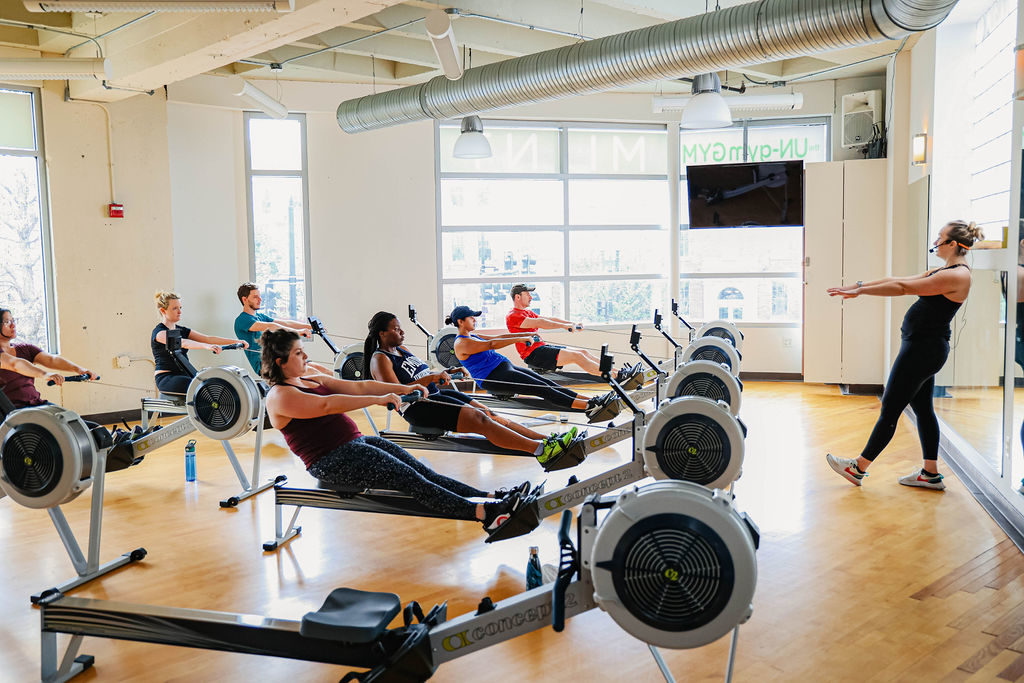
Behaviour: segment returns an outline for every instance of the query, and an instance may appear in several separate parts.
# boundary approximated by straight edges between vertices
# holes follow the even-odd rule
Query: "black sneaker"
[[[521,497],[525,498],[529,493],[531,489],[531,481],[525,481],[517,486],[509,488],[500,488],[494,491],[494,498],[497,500],[503,500],[514,494],[518,493]]]
[[[619,413],[620,408],[617,404],[617,396],[614,391],[610,391],[599,397],[594,397],[588,401],[588,406],[585,412],[591,422],[603,420],[608,413],[612,418]]]
[[[508,497],[502,500],[483,504],[484,518],[482,522],[485,531],[489,533],[493,533],[509,520],[512,516],[520,507],[523,500],[517,490]]]

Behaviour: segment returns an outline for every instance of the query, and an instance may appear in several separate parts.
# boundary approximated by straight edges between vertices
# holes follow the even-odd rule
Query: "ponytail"
[[[378,350],[380,345],[380,333],[386,331],[390,324],[397,316],[389,312],[381,311],[373,315],[367,325],[369,331],[364,343],[363,354],[363,377],[366,379],[372,379],[371,368],[371,360],[374,352]]]

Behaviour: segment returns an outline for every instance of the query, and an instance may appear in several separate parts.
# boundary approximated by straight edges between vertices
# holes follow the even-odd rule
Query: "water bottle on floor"
[[[538,546],[531,546],[529,550],[529,558],[526,573],[526,584],[527,590],[529,590],[543,585],[543,571],[539,559],[538,550]]]
[[[196,479],[196,469],[195,450],[196,440],[190,440],[186,443],[185,450],[185,477],[187,482],[194,482]]]

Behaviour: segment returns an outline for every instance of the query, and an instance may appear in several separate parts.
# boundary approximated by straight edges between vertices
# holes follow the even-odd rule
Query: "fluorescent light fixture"
[[[237,12],[271,11],[286,12],[294,10],[294,0],[23,0],[25,8],[32,12],[138,12],[161,11],[196,12]]]
[[[493,156],[489,142],[483,133],[482,121],[479,116],[471,115],[462,119],[461,126],[461,133],[456,141],[453,152],[453,157],[463,159],[473,159],[488,158]]]
[[[721,94],[721,81],[716,73],[708,73],[694,77],[692,87],[693,96],[682,113],[681,126],[685,129],[707,129],[727,127],[732,125],[732,119],[730,109]]]
[[[86,79],[109,80],[111,76],[109,59],[93,58],[0,58],[0,81],[71,80],[82,80]]]
[[[722,97],[732,113],[752,111],[793,110],[803,109],[803,93],[781,93],[760,95],[750,94]],[[684,111],[689,102],[693,99],[693,95],[682,95],[678,96],[656,96],[652,98],[652,113],[659,113],[675,111]]]
[[[916,166],[925,165],[927,162],[927,141],[928,137],[927,133],[921,133],[914,136],[912,140],[912,165]]]
[[[288,115],[288,107],[264,91],[238,76],[232,77],[231,91],[234,95],[245,98],[266,114],[276,119],[285,119]]]
[[[450,15],[443,10],[433,10],[425,17],[425,27],[436,55],[446,78],[453,81],[461,78],[463,74],[462,66],[459,61]]]

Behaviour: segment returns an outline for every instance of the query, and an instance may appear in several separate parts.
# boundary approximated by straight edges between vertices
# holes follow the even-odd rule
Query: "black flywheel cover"
[[[455,354],[454,347],[457,336],[449,334],[439,340],[436,347],[436,354],[438,362],[443,366],[447,368],[452,368],[459,367],[460,363]]]
[[[672,418],[660,431],[653,447],[659,467],[670,478],[706,485],[718,479],[727,470],[731,457],[731,446],[726,432],[716,420],[706,415],[694,413],[687,413]]]
[[[679,385],[676,391],[676,397],[685,396],[695,396],[702,397],[717,401],[721,400],[731,404],[731,396],[729,390],[719,378],[709,373],[700,372],[688,375]]]
[[[59,444],[52,434],[42,426],[34,424],[21,424],[14,427],[5,437],[2,446],[2,466],[4,474],[8,481],[26,496],[42,497],[52,491],[59,484],[63,471],[64,461]]]
[[[611,572],[616,593],[623,606],[637,619],[654,628],[670,632],[689,631],[705,625],[717,617],[728,604],[735,586],[735,569],[728,547],[718,534],[702,521],[688,515],[673,513],[663,513],[643,519],[629,528],[619,540],[611,560],[597,565]]]
[[[240,398],[234,387],[226,380],[216,377],[204,381],[195,393],[194,404],[196,415],[202,424],[213,431],[219,432],[226,431],[234,426],[240,418],[241,404]]]
[[[364,354],[361,352],[355,352],[348,356],[345,360],[342,365],[340,374],[342,379],[353,381],[364,379],[363,374],[363,364]]]

